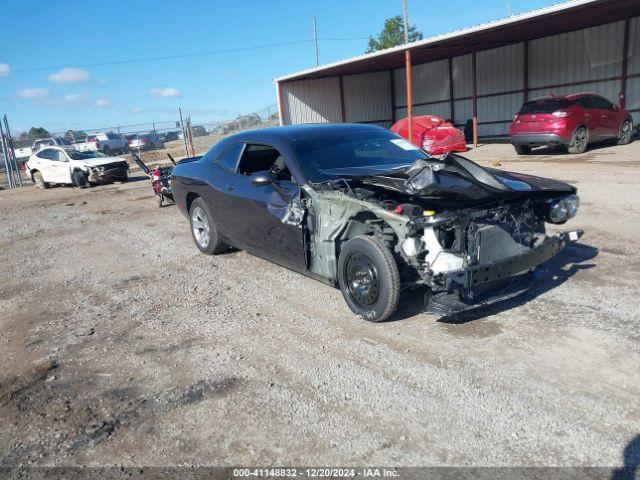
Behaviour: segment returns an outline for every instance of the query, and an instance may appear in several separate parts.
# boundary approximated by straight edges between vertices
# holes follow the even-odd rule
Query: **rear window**
[[[539,100],[528,102],[523,105],[518,113],[519,115],[532,114],[549,114],[568,107],[570,103],[564,99],[546,99],[544,100]]]

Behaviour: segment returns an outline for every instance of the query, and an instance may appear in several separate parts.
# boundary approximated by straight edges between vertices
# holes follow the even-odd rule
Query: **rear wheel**
[[[523,145],[515,144],[514,147],[518,155],[528,155],[531,151],[531,147]]]
[[[338,262],[338,279],[340,288],[345,300],[352,311],[367,321],[380,322],[385,320],[394,313],[398,305],[400,290],[400,279],[397,265],[392,254],[386,246],[374,237],[366,236],[358,236],[346,242],[342,248]]]
[[[619,145],[626,145],[630,143],[633,135],[633,127],[631,121],[626,120],[621,127],[618,138],[617,143]]]
[[[111,151],[109,147],[107,146],[105,146],[103,150],[103,153],[108,156],[111,154]]]
[[[190,222],[192,234],[197,247],[201,252],[211,255],[224,252],[228,247],[221,239],[218,231],[214,223],[208,208],[202,198],[196,198],[192,203],[190,209]]]
[[[572,154],[580,154],[585,152],[588,144],[588,133],[586,127],[579,127],[574,133],[572,137],[571,142],[567,148],[568,152]]]
[[[42,173],[38,171],[33,174],[33,180],[36,186],[37,187],[41,189],[47,189],[49,185],[45,182]]]

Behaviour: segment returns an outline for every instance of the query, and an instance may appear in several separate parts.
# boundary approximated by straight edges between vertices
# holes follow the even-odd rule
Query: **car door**
[[[42,175],[45,182],[55,183],[56,173],[57,169],[55,165],[56,162],[54,160],[55,150],[49,148],[45,148],[38,151],[36,155],[37,159],[37,162],[34,170],[38,170]]]
[[[66,153],[61,149],[54,149],[52,156],[52,169],[54,170],[55,178],[56,179],[51,181],[55,183],[67,184],[72,183],[71,176],[70,161]]]
[[[584,124],[588,130],[588,137],[591,141],[597,139],[598,134],[597,129],[599,112],[596,110],[591,96],[585,96],[574,100],[574,103],[580,107],[581,119],[578,119],[578,124]]]
[[[228,234],[233,242],[241,247],[259,254],[274,261],[284,263],[295,268],[303,269],[307,266],[304,246],[304,232],[301,226],[283,223],[289,203],[300,196],[299,187],[288,172],[285,163],[285,159],[275,147],[264,143],[246,143],[234,173],[228,176],[224,187],[231,200],[226,218]],[[252,174],[271,170],[277,160],[285,169],[272,185],[254,186],[251,181]]]
[[[593,96],[593,100],[597,113],[597,125],[598,137],[602,139],[617,137],[619,126],[617,123],[617,115],[613,108],[613,104],[604,98],[599,96]]]

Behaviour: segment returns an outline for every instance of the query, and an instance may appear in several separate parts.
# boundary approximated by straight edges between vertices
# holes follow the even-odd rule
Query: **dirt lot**
[[[405,296],[395,321],[373,325],[353,317],[337,290],[239,251],[211,258],[197,253],[186,222],[174,206],[158,209],[146,179],[84,190],[58,188],[42,191],[31,188],[0,192],[0,354],[3,360],[0,383],[0,465],[292,465],[619,465],[640,462],[640,193],[640,141],[626,147],[601,147],[578,157],[548,152],[517,159],[509,145],[483,146],[468,155],[484,164],[501,158],[502,168],[560,178],[579,187],[583,211],[568,227],[585,229],[586,235],[541,270],[537,287],[523,298],[451,320],[419,313],[417,297]]]

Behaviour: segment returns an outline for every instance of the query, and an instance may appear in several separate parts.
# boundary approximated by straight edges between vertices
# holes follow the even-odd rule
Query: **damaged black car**
[[[425,311],[446,315],[494,303],[518,295],[532,285],[532,271],[582,235],[578,230],[547,236],[545,223],[562,224],[576,215],[580,202],[574,187],[555,180],[485,168],[455,153],[436,159],[390,131],[377,126],[340,124],[277,127],[241,133],[223,140],[201,158],[179,162],[171,174],[174,196],[181,211],[188,217],[196,246],[206,254],[218,254],[233,246],[338,287],[352,311],[367,321],[385,321],[396,310],[402,290],[422,287],[425,291]]]

